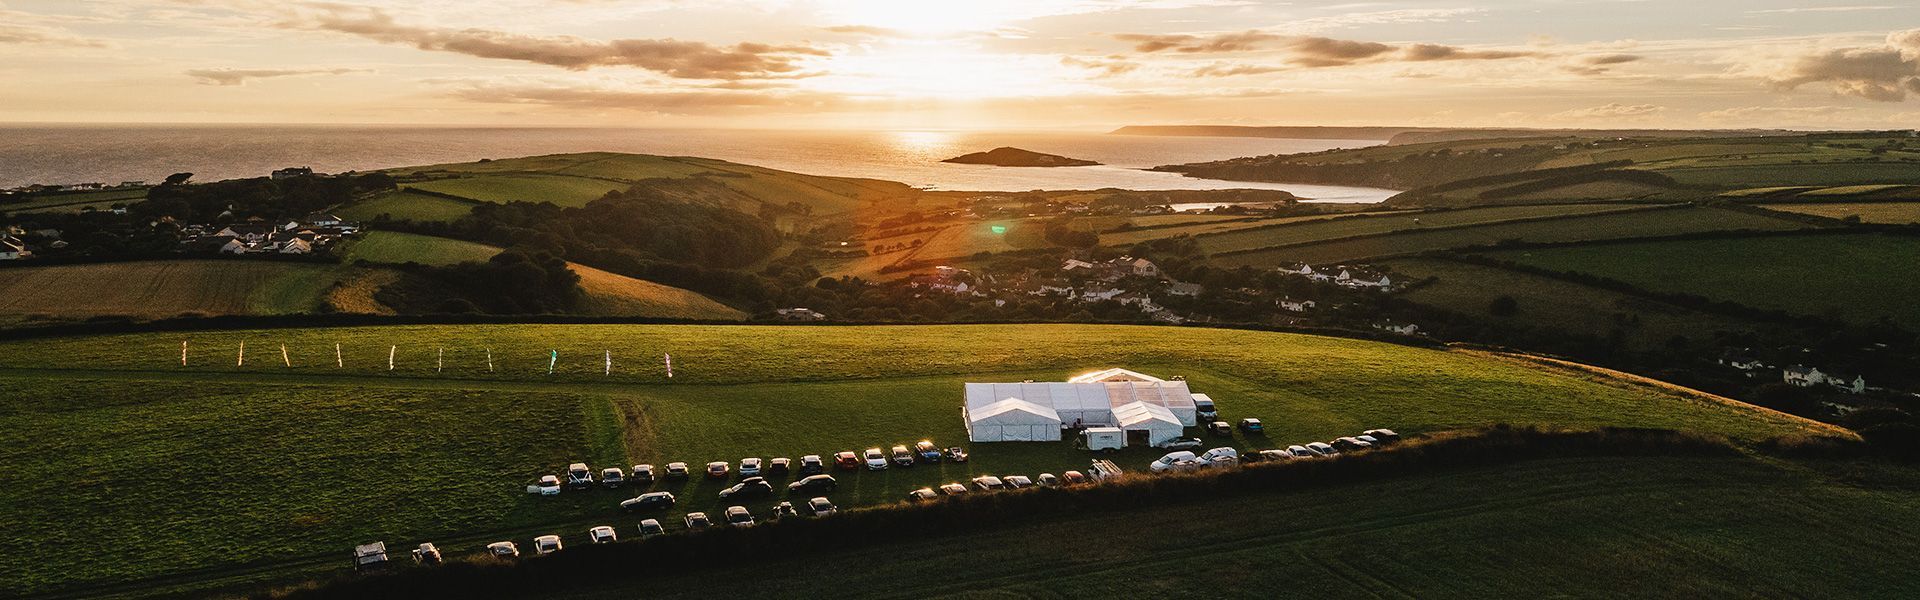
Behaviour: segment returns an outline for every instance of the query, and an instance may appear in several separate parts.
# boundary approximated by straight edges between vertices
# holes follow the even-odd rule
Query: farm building
[[[966,383],[964,413],[971,442],[1016,441],[1058,441],[1062,429],[1112,425],[1127,430],[1129,437],[1153,444],[1179,436],[1183,428],[1197,424],[1194,398],[1185,381],[1168,381],[1124,369],[1110,369],[1076,377],[1066,382]],[[1043,425],[1052,431],[1046,435],[1037,434],[1037,427]]]

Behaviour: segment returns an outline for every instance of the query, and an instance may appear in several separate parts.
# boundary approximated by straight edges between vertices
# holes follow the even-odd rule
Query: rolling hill
[[[1058,379],[1089,369],[1120,365],[1187,379],[1220,402],[1224,415],[1264,417],[1268,432],[1221,442],[1243,447],[1296,443],[1386,425],[1413,434],[1493,423],[1685,428],[1750,441],[1782,435],[1837,433],[1834,428],[1727,400],[1499,355],[1290,334],[1182,328],[1064,325],[839,327],[485,325],[150,333],[0,341],[0,432],[10,468],[0,472],[0,507],[19,518],[0,538],[36,552],[0,557],[6,594],[200,591],[336,571],[344,565],[344,549],[369,540],[434,540],[449,552],[469,552],[489,541],[577,531],[608,521],[630,531],[636,519],[611,510],[623,492],[587,492],[544,498],[523,494],[523,483],[577,460],[600,466],[818,454],[921,439],[957,444],[966,437],[955,410],[962,381]],[[972,447],[972,462],[845,475],[836,501],[847,507],[893,502],[909,489],[984,474],[1036,473],[1084,466],[1086,455],[1063,444],[1001,444]],[[673,512],[710,509],[719,484],[702,481],[675,488],[684,500]],[[1157,453],[1133,448],[1113,457],[1138,470]],[[548,350],[558,351],[558,369],[547,375]],[[665,376],[663,353],[673,353],[673,379]]]

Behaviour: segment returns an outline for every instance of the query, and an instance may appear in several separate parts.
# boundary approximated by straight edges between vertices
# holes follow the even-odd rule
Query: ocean
[[[1394,190],[1301,184],[1217,181],[1142,170],[1157,165],[1378,145],[1379,140],[1314,140],[1257,138],[1128,136],[1078,132],[879,131],[853,132],[594,128],[152,125],[0,125],[0,188],[42,183],[157,181],[174,172],[192,172],[200,181],[262,176],[277,168],[306,165],[325,173],[569,152],[606,151],[706,157],[810,174],[879,178],[937,190],[1009,191],[1116,188],[1146,190],[1253,188],[1282,190],[1323,202],[1376,202],[1394,194]],[[944,158],[1005,146],[1102,162],[1102,167],[1018,168],[941,163]]]

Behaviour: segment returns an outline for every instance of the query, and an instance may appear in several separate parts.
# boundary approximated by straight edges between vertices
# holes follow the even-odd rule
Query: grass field
[[[1770,186],[1848,186],[1874,184],[1920,184],[1920,163],[1890,162],[1839,162],[1812,164],[1762,164],[1727,166],[1705,166],[1665,169],[1659,170],[1684,185],[1695,185],[1734,189]]]
[[[1247,220],[1236,218],[1206,220],[1187,225],[1105,232],[1100,234],[1100,244],[1110,246],[1127,246],[1141,242],[1174,237],[1181,235],[1208,235],[1259,227],[1330,219],[1338,217],[1357,218],[1342,214],[1317,215]],[[1140,218],[1135,218],[1134,222],[1140,225]],[[1382,215],[1389,213],[1375,213]]]
[[[1281,245],[1402,231],[1417,231],[1431,228],[1494,223],[1512,220],[1642,210],[1646,207],[1625,207],[1613,204],[1589,204],[1585,205],[1547,205],[1492,207],[1461,210],[1359,216],[1197,237],[1204,252],[1213,253],[1227,252]]]
[[[576,313],[603,316],[639,316],[695,319],[742,320],[746,314],[692,291],[637,279],[570,262],[569,268],[581,277],[580,285],[586,295]],[[377,263],[395,263],[414,262],[431,265],[450,265],[469,261],[484,262],[502,250],[493,246],[453,239],[397,232],[372,231],[346,248],[346,260],[364,260]]]
[[[504,203],[517,201],[536,202],[550,202],[559,206],[572,207],[582,206],[605,195],[609,192],[627,189],[628,184],[589,178],[550,175],[512,174],[450,178],[404,184],[406,188],[423,190],[486,202]]]
[[[350,221],[369,221],[383,214],[390,215],[392,219],[426,222],[450,222],[470,214],[475,203],[416,193],[401,190],[335,209],[334,214]]]
[[[1493,253],[1497,257],[1556,270],[1582,272],[1625,281],[1650,290],[1690,294],[1809,315],[1832,315],[1863,324],[1885,317],[1908,328],[1920,328],[1920,305],[1911,300],[1920,296],[1920,239],[1880,235],[1822,235],[1718,240],[1687,240],[1554,248]]]
[[[89,207],[101,210],[109,209],[113,204],[125,204],[143,200],[147,192],[146,188],[135,188],[64,194],[45,195],[28,201],[0,203],[0,213],[15,212],[78,212]]]
[[[1832,466],[1775,465],[1745,458],[1592,458],[1546,460],[1303,490],[1267,492],[1174,505],[1039,519],[1010,514],[989,529],[907,542],[801,554],[747,565],[719,565],[691,574],[662,573],[615,587],[558,595],[565,598],[782,598],[796,590],[831,598],[968,597],[1258,598],[1293,597],[1541,598],[1660,597],[1910,597],[1920,593],[1920,571],[1906,558],[1919,549],[1914,513],[1920,506],[1913,470],[1880,466],[1867,481],[1830,473]]]
[[[1833,218],[1844,218],[1858,215],[1863,223],[1901,224],[1920,223],[1920,202],[1824,202],[1812,203],[1765,204],[1760,206],[1773,210],[1814,215]]]
[[[312,312],[329,285],[348,276],[351,270],[331,265],[239,260],[170,260],[12,268],[0,274],[0,320],[49,319],[79,319],[103,315],[123,315],[144,318],[166,318],[186,313],[255,315]]]
[[[630,492],[572,493],[553,500],[524,495],[521,485],[576,459],[598,466],[819,454],[922,439],[961,444],[965,435],[957,409],[962,381],[1057,379],[1085,370],[1118,365],[1188,378],[1195,390],[1214,395],[1226,417],[1262,416],[1270,429],[1262,438],[1235,437],[1235,447],[1273,447],[1388,425],[1409,434],[1501,422],[1686,428],[1747,440],[1823,428],[1810,422],[1746,406],[1486,355],[1291,334],[1176,328],[1057,325],[846,327],[501,325],[388,327],[142,334],[0,342],[0,506],[23,525],[0,529],[0,542],[37,551],[0,557],[1,594],[174,575],[197,581],[339,569],[346,547],[369,540],[433,540],[451,552],[469,552],[489,541],[555,532],[572,535],[602,521],[630,529],[636,520],[610,508]],[[850,506],[893,501],[910,489],[984,473],[1029,474],[1083,467],[1087,456],[1062,444],[978,445],[970,463],[845,475],[835,501]],[[699,482],[676,489],[683,509],[716,510],[716,484]],[[1157,453],[1142,449],[1116,455],[1129,468],[1140,468]],[[674,379],[665,378],[659,354],[674,354]],[[557,372],[544,374],[548,348],[560,352]],[[604,350],[612,350],[615,373],[602,376]],[[181,340],[188,341],[190,367],[179,367]],[[250,351],[245,366],[235,364],[242,340]],[[294,367],[281,365],[278,345],[285,344]],[[346,367],[333,366],[336,342]]]
[[[1503,326],[1556,329],[1607,339],[1616,331],[1622,331],[1624,344],[1647,351],[1663,346],[1673,336],[1682,335],[1694,340],[1711,340],[1719,332],[1747,332],[1763,326],[1755,323],[1692,310],[1603,289],[1510,270],[1441,259],[1413,258],[1382,262],[1409,281],[1433,277],[1435,281],[1404,293],[1404,299],[1466,314]],[[1488,306],[1500,296],[1512,296],[1516,301],[1520,312],[1507,317],[1491,318]]]
[[[1788,230],[1809,227],[1797,221],[1707,207],[1688,207],[1676,209],[1636,211],[1585,216],[1577,218],[1511,223],[1495,223],[1472,227],[1427,231],[1413,231],[1384,236],[1268,249],[1213,257],[1215,262],[1227,266],[1275,266],[1297,261],[1317,264],[1496,243],[1507,240],[1542,242],[1560,242],[1658,236],[1721,230]]]

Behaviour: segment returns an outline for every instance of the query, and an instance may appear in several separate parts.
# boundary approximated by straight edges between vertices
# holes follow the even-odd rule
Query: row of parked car
[[[704,531],[717,526],[750,527],[757,525],[760,521],[744,506],[735,505],[725,509],[717,523],[706,512],[690,512],[683,516],[683,530],[690,532]],[[781,502],[772,509],[766,519],[771,521],[802,516],[823,517],[838,513],[838,508],[826,497],[813,497],[797,507],[791,502]],[[533,538],[533,550],[538,556],[564,550],[564,543],[560,536],[551,534]],[[619,536],[615,527],[603,525],[590,528],[587,533],[588,542],[596,544],[618,542]],[[514,541],[500,541],[488,544],[486,548],[490,555],[500,558],[518,558],[522,553]],[[646,518],[637,525],[639,539],[645,540],[669,533],[658,519]],[[671,506],[671,495],[664,506]],[[655,492],[649,495],[667,493]]]
[[[1241,453],[1230,447],[1213,448],[1199,455],[1184,449],[1166,454],[1149,465],[1152,472],[1173,472],[1232,466],[1245,462],[1275,461],[1332,456],[1345,452],[1359,451],[1392,444],[1402,439],[1399,434],[1389,429],[1370,429],[1358,435],[1338,438],[1329,442],[1316,442],[1290,446],[1284,449],[1270,449]]]
[[[690,465],[683,462],[672,462],[659,469],[650,464],[635,464],[629,471],[616,467],[602,468],[597,475],[586,463],[572,463],[567,468],[564,482],[559,475],[542,475],[528,490],[543,495],[558,495],[566,488],[584,490],[599,487],[616,489],[627,486],[649,487],[659,480],[685,480],[691,477]],[[833,468],[846,471],[887,469],[891,466],[904,467],[944,461],[966,462],[970,456],[959,446],[941,449],[929,440],[921,440],[910,449],[907,445],[894,445],[889,452],[876,447],[861,453],[842,451],[833,455]],[[725,461],[707,462],[704,471],[706,478],[724,480],[736,473],[744,480],[796,473],[804,477],[823,474],[828,470],[827,461],[819,455],[802,456],[796,466],[791,458],[782,457],[765,460],[755,457],[741,459],[737,467]]]

